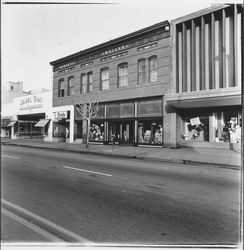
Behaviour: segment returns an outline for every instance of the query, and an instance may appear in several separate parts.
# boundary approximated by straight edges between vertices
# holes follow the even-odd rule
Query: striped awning
[[[12,121],[6,126],[8,127],[12,127],[16,122],[17,121]]]
[[[37,127],[45,127],[50,120],[51,119],[41,119],[38,123],[33,126]]]

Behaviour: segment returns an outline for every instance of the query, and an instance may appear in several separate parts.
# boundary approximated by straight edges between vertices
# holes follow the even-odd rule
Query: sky
[[[22,81],[26,91],[43,88],[52,89],[52,67],[50,62],[115,38],[119,37],[162,21],[174,19],[211,6],[212,4],[233,3],[242,3],[242,0],[83,0],[65,0],[66,3],[74,2],[85,3],[108,3],[106,4],[83,4],[75,5],[67,4],[63,5],[57,4],[5,4],[2,0],[1,31],[1,71],[2,83],[9,81]],[[32,0],[21,0],[21,2],[35,2]],[[61,3],[61,1],[47,0],[49,3],[53,1]],[[40,3],[45,1],[39,0]]]

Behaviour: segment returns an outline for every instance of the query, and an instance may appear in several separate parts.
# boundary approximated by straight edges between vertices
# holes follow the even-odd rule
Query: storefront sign
[[[43,100],[41,96],[33,95],[35,96],[29,96],[24,98],[20,100],[19,105],[19,110],[23,110],[28,109],[38,108],[42,107],[43,103]]]
[[[195,126],[197,126],[201,124],[201,122],[199,118],[200,117],[198,117],[190,119],[190,122],[191,126],[197,125]]]
[[[54,119],[56,120],[60,120],[68,118],[68,112],[66,111],[62,111],[58,112],[54,112]]]

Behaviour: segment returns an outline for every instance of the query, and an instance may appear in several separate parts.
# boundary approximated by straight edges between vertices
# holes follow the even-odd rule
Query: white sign
[[[20,110],[29,109],[38,108],[42,107],[43,103],[43,100],[41,96],[33,95],[35,96],[29,96],[24,98],[20,100],[19,104],[19,108]]]
[[[68,117],[68,112],[66,111],[61,111],[59,112],[54,112],[54,117],[56,120],[60,120],[64,119]]]
[[[199,118],[200,117],[198,117],[190,119],[190,122],[192,126],[196,125],[197,126],[201,124],[201,122]]]

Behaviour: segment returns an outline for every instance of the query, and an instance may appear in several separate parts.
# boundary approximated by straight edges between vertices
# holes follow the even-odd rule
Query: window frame
[[[67,96],[71,96],[74,95],[74,84],[72,84],[74,77],[75,76],[69,76],[67,80]]]
[[[64,78],[62,78],[58,80],[58,98],[63,97],[64,97],[65,93],[65,82]],[[62,85],[61,84],[63,84],[63,88]]]
[[[83,94],[87,92],[87,74],[86,73],[82,73],[80,76],[80,94]]]
[[[87,73],[87,93],[94,91],[93,90],[93,85],[92,87],[93,81],[93,72],[91,71]]]
[[[101,69],[100,70],[100,90],[108,90],[109,88],[109,67],[105,67]],[[107,72],[107,78],[104,78],[103,80],[103,73],[106,72]],[[104,83],[106,83],[107,81],[107,86],[108,87],[104,88]]]
[[[148,61],[149,65],[149,82],[152,83],[157,82],[158,75],[158,71],[157,56],[155,55],[150,57],[149,57]],[[153,62],[156,61],[156,69],[152,68],[152,64],[151,63]],[[153,75],[153,73],[154,73],[156,72],[156,78],[154,75],[155,79],[156,80],[152,79]]]
[[[118,86],[119,88],[128,86],[128,63],[126,62],[122,62],[124,63],[120,63],[117,67],[118,75]],[[124,74],[120,75],[121,69],[126,69],[126,74]],[[126,84],[124,84],[124,80],[126,79]],[[123,84],[123,85],[121,84],[122,82]]]
[[[146,60],[145,58],[142,58],[138,60],[137,63],[137,71],[138,77],[137,81],[139,85],[141,84],[145,84],[146,82],[146,73],[147,69]],[[143,67],[140,67],[140,66],[143,61],[144,65],[144,71],[141,71],[139,70]],[[143,78],[140,76],[144,75],[144,81],[140,80]]]

